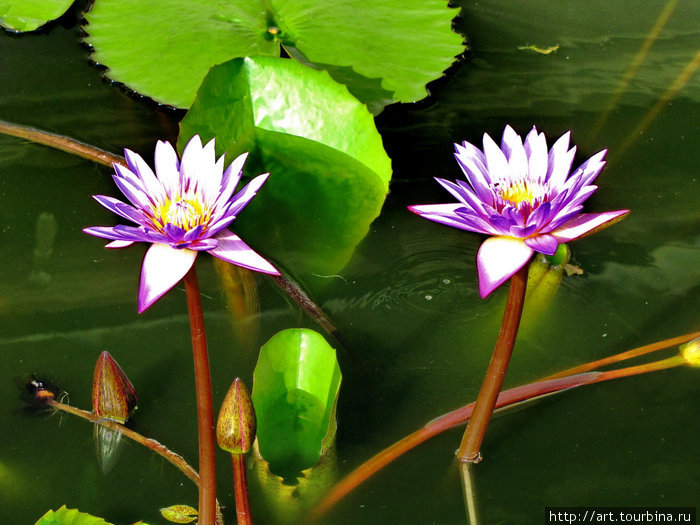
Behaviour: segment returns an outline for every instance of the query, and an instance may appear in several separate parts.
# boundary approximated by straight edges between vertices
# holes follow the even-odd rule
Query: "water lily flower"
[[[581,213],[583,202],[598,188],[592,183],[603,168],[606,150],[597,153],[571,173],[571,168],[576,148],[569,149],[570,132],[564,133],[548,152],[545,136],[534,127],[523,141],[510,126],[505,126],[500,149],[487,133],[483,139],[483,151],[465,141],[462,145],[456,144],[455,156],[466,178],[466,182],[459,180],[455,183],[439,178],[435,179],[457,199],[457,203],[418,205],[408,206],[411,211],[427,219],[454,227],[491,236],[482,243],[477,255],[480,296],[486,297],[527,263],[535,251],[551,256],[556,252],[558,245],[595,232],[624,218],[630,210],[622,210],[599,213]]]
[[[247,154],[240,155],[224,170],[224,156],[216,159],[214,139],[202,147],[200,136],[195,135],[186,146],[180,162],[173,146],[163,141],[157,142],[155,150],[155,174],[139,154],[125,149],[126,166],[115,163],[113,179],[130,204],[108,196],[94,195],[95,200],[110,211],[137,224],[137,226],[89,227],[84,232],[95,236],[113,240],[105,246],[111,248],[124,248],[136,242],[151,243],[143,262],[138,299],[138,312],[143,312],[182,279],[192,266],[198,253],[203,250],[223,260],[248,269],[269,274],[280,275],[275,267],[254,251],[227,227],[251,200],[270,174],[263,174],[253,178],[239,193],[233,193],[240,180]]]

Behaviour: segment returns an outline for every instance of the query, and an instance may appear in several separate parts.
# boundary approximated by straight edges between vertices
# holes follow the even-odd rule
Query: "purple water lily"
[[[535,251],[550,255],[556,252],[558,245],[597,231],[622,219],[630,210],[622,210],[600,213],[581,213],[583,202],[598,188],[592,183],[604,166],[605,149],[596,154],[571,173],[571,168],[576,148],[569,149],[570,131],[563,135],[548,152],[545,136],[534,127],[524,140],[509,126],[505,127],[500,148],[486,133],[483,139],[483,151],[465,141],[462,145],[456,144],[455,156],[467,180],[454,183],[440,178],[435,179],[460,202],[452,203],[408,206],[411,211],[427,219],[454,227],[492,236],[483,242],[477,256],[480,296],[486,297],[527,263]]]
[[[253,178],[239,193],[233,193],[240,180],[247,154],[240,155],[224,170],[224,156],[216,159],[214,139],[203,147],[199,136],[195,135],[186,146],[180,162],[174,148],[168,143],[159,140],[155,149],[155,175],[143,158],[125,148],[126,167],[115,163],[113,179],[131,204],[127,204],[109,196],[95,195],[95,199],[108,210],[139,225],[137,226],[91,227],[83,229],[85,233],[113,240],[105,246],[109,248],[123,248],[137,242],[153,243],[144,257],[138,300],[138,311],[143,312],[177,283],[193,265],[198,252],[206,251],[223,260],[256,271],[276,275],[280,274],[268,261],[258,254],[227,228],[245,206],[250,202],[267,178],[268,173]]]

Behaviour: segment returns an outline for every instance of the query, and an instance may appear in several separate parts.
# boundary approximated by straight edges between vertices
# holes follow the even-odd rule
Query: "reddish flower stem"
[[[184,278],[190,323],[194,361],[198,422],[200,483],[199,488],[199,525],[215,525],[216,519],[216,483],[214,422],[211,383],[209,363],[200,293],[196,273],[196,267],[194,263]]]
[[[310,516],[311,521],[317,520],[354,489],[377,472],[408,451],[436,435],[465,423],[473,413],[475,402],[441,416],[427,423],[420,429],[383,450],[358,467],[333,487],[330,491],[313,510]],[[580,386],[666,369],[681,365],[686,362],[682,356],[677,355],[669,358],[641,365],[603,372],[593,372],[579,373],[580,368],[589,366],[575,367],[561,372],[556,379],[546,378],[536,382],[506,390],[499,394],[496,405],[497,409]],[[648,349],[653,347],[655,351],[662,350],[670,346],[684,343],[698,336],[696,332],[642,347],[607,358],[605,362],[615,362],[634,357],[653,351]]]
[[[433,437],[445,431],[463,424],[470,419],[475,408],[475,402],[443,415],[427,423],[423,427],[390,446],[377,454],[364,463],[335,485],[332,489],[314,509],[311,515],[311,521],[318,519],[356,487],[391,462],[413,448]],[[529,384],[517,387],[502,392],[497,396],[496,409],[526,400],[595,382],[601,372],[592,372],[570,377]]]
[[[245,455],[232,453],[233,474],[237,523],[239,525],[252,525],[252,518],[248,495],[248,488],[246,476],[246,472]]]
[[[520,323],[525,296],[529,265],[525,265],[511,277],[509,291],[502,322],[491,360],[476,401],[473,413],[466,428],[463,438],[457,453],[458,460],[462,463],[479,462],[481,458],[479,451],[489,422],[497,401],[507,370]]]

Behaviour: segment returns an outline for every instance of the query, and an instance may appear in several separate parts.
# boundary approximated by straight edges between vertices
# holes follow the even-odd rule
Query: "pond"
[[[507,291],[504,286],[485,300],[478,297],[475,256],[483,237],[423,220],[405,210],[409,204],[448,202],[433,177],[462,177],[452,154],[454,141],[480,145],[483,132],[499,138],[506,123],[523,135],[535,124],[551,141],[570,129],[577,148],[576,166],[605,147],[608,161],[587,211],[631,209],[623,223],[571,244],[572,260],[584,273],[565,277],[546,309],[525,315],[505,385],[520,385],[573,366],[700,328],[700,189],[698,184],[700,77],[681,74],[697,60],[699,3],[681,0],[653,40],[646,40],[667,3],[553,2],[460,1],[456,29],[468,38],[469,51],[439,80],[429,86],[431,97],[419,103],[389,105],[376,121],[394,168],[390,191],[381,213],[342,271],[332,275],[309,273],[294,276],[338,326],[343,381],[339,400],[336,448],[321,481],[271,486],[250,470],[252,512],[256,523],[291,522],[300,499],[313,498],[372,455],[436,417],[475,399],[498,331]],[[104,349],[116,357],[138,391],[139,407],[130,423],[134,429],[167,445],[196,465],[196,408],[184,290],[180,285],[142,315],[136,313],[136,293],[144,247],[110,251],[80,230],[89,225],[113,224],[114,218],[90,198],[94,194],[117,195],[108,167],[5,135],[0,136],[0,503],[3,523],[32,524],[47,511],[65,504],[116,523],[165,523],[157,509],[178,503],[197,505],[196,488],[169,464],[142,447],[127,442],[113,471],[103,476],[96,459],[92,427],[70,415],[37,415],[24,409],[15,380],[35,373],[52,378],[68,394],[69,404],[90,409],[93,363]],[[546,506],[697,506],[699,493],[698,371],[683,367],[581,388],[512,410],[492,420],[483,447],[484,461],[475,468],[476,499],[483,523],[542,523]],[[0,34],[0,119],[60,133],[117,153],[127,146],[151,161],[156,138],[174,141],[183,112],[156,105],[104,80],[102,69],[89,64],[77,13],[71,12],[48,28],[26,35]],[[407,454],[354,491],[324,518],[323,523],[464,523],[466,519],[455,455],[462,428],[446,432]],[[319,328],[261,275],[255,277],[260,310],[243,327],[234,323],[210,257],[200,257],[199,270],[209,342],[215,407],[219,406],[234,376],[250,385],[259,347],[278,331],[291,327]],[[234,502],[227,455],[219,453],[218,497],[231,512]],[[622,89],[621,83],[646,43],[651,46]]]

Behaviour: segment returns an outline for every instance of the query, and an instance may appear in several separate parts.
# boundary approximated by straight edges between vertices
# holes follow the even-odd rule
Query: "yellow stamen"
[[[172,224],[182,229],[187,231],[197,226],[206,224],[210,218],[211,213],[205,207],[199,199],[193,198],[177,198],[172,200],[168,199],[162,204],[156,207],[153,211],[153,223],[156,228],[161,229],[167,224]]]
[[[495,188],[500,198],[517,206],[523,202],[527,203],[534,204],[545,195],[545,188],[539,182],[535,182],[524,179],[513,181],[506,184],[498,185]]]

